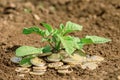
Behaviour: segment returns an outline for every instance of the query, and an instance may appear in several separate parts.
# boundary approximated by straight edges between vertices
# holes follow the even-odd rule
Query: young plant
[[[44,47],[40,48],[38,48],[27,46],[23,46],[19,47],[16,51],[16,56],[19,57],[24,57],[22,61],[20,63],[21,65],[25,63],[26,61],[26,64],[31,64],[28,61],[33,57],[35,57],[32,55],[44,54],[48,52],[57,53],[61,50],[65,50],[67,52],[65,53],[71,55],[73,54],[75,50],[79,50],[81,51],[84,45],[89,44],[94,44],[92,43],[96,44],[103,43],[111,41],[111,40],[106,38],[95,36],[87,36],[83,38],[80,38],[69,35],[69,33],[71,33],[75,31],[81,31],[83,27],[81,25],[74,23],[70,21],[69,21],[65,24],[67,25],[60,24],[59,28],[54,28],[53,30],[52,26],[46,23],[41,23],[41,25],[45,28],[47,29],[43,30],[39,28],[40,27],[35,26],[28,28],[24,28],[23,30],[23,34],[29,35],[27,34],[35,33],[41,36],[42,36],[42,40],[40,41],[47,41],[48,43],[49,44]]]

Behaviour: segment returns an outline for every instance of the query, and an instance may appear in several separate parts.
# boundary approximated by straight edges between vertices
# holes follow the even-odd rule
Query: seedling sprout
[[[39,48],[28,46],[22,46],[17,49],[16,50],[16,55],[17,57],[21,57],[23,59],[19,62],[20,66],[27,67],[29,67],[33,65],[33,64],[36,65],[33,63],[32,65],[31,60],[35,60],[33,59],[37,57],[43,56],[44,57],[48,56],[48,57],[44,59],[47,59],[49,61],[55,62],[57,61],[61,61],[62,59],[63,63],[65,60],[70,60],[66,62],[68,62],[71,61],[75,63],[76,60],[73,60],[75,58],[79,61],[82,59],[81,55],[85,54],[85,56],[87,56],[86,55],[84,51],[83,50],[84,45],[91,44],[96,44],[105,43],[111,41],[110,39],[97,36],[90,36],[88,35],[83,38],[81,38],[69,35],[69,33],[72,33],[76,31],[81,31],[83,27],[81,25],[74,23],[70,21],[69,21],[65,24],[67,25],[61,24],[60,24],[59,28],[54,28],[50,25],[46,23],[41,23],[41,25],[46,29],[44,30],[43,30],[37,26],[35,26],[28,28],[24,28],[23,30],[23,34],[27,35],[30,34],[35,33],[41,36],[42,37],[41,41],[43,42],[47,42],[49,43],[45,46]],[[65,56],[70,57],[71,57],[70,59],[64,59],[65,58],[67,57]],[[63,53],[65,54],[61,54],[61,51],[65,52]],[[78,54],[75,54],[76,51],[78,51]],[[38,60],[39,62],[40,60],[38,58],[37,58]],[[85,58],[86,61],[86,57],[83,57]],[[33,61],[34,62],[36,63],[37,62]],[[81,58],[80,60],[78,59]],[[72,59],[71,58],[72,58],[74,58]]]

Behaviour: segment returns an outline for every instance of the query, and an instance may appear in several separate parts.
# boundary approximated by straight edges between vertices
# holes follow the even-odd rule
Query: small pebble
[[[40,18],[37,14],[33,14],[33,16],[35,19],[39,21],[40,19]]]
[[[14,3],[10,3],[9,6],[9,7],[14,8],[16,8],[16,5]]]
[[[14,63],[19,63],[22,59],[23,58],[17,57],[12,57],[10,60]]]
[[[120,75],[117,76],[118,80],[120,80]]]

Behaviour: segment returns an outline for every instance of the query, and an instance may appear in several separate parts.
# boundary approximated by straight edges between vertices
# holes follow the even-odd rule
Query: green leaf
[[[35,27],[28,28],[24,28],[23,30],[23,34],[27,34],[36,33],[42,36],[46,35],[45,34],[45,32],[38,27],[34,26]]]
[[[45,35],[48,36],[51,34],[48,30],[45,30]]]
[[[43,48],[43,53],[51,52],[51,47],[48,45]]]
[[[81,50],[83,47],[84,45],[85,44],[80,42],[80,38],[76,37],[71,37],[73,40],[74,48]]]
[[[58,39],[59,37],[61,41],[63,45],[63,46],[68,54],[70,54],[70,55],[77,49],[81,50],[83,48],[83,44],[81,42],[80,44],[80,39],[76,37],[68,36],[62,36],[58,35]]]
[[[71,55],[75,50],[76,50],[74,46],[73,39],[69,36],[64,36],[64,37],[59,35],[58,36],[61,41],[63,45],[63,47],[64,47],[66,52]]]
[[[81,50],[85,44],[90,44],[94,42],[90,39],[88,38],[81,38],[77,43],[78,47],[79,46],[78,50],[79,48]]]
[[[42,38],[41,42],[49,41],[48,40],[48,38]]]
[[[17,49],[16,50],[16,56],[20,56],[18,57],[23,56],[34,54],[38,54],[42,53],[42,49],[44,48],[38,48],[27,46],[22,46]]]
[[[44,27],[50,32],[52,32],[53,29],[52,29],[51,25],[50,25],[46,23],[41,23],[43,27]]]
[[[91,39],[87,38],[81,38],[80,41],[80,43],[85,44],[92,44],[93,42]]]
[[[82,43],[78,43],[76,44],[80,47],[77,49],[81,50],[83,48],[84,44]]]
[[[62,24],[60,24],[60,28],[61,30],[64,29],[65,26]]]
[[[105,43],[111,41],[111,39],[103,38],[104,37],[92,36],[86,36],[87,39],[91,39],[93,43]]]
[[[70,21],[69,20],[66,24],[65,28],[64,29],[64,35],[74,31],[81,31],[82,30],[82,26],[78,24],[74,23]]]
[[[19,64],[20,64],[20,66],[24,67],[28,67],[32,66],[31,62],[29,61],[34,57],[26,57],[22,59]]]
[[[54,29],[51,35],[54,36],[55,36],[60,33],[60,30],[56,29]]]
[[[80,49],[82,49],[84,44],[82,43],[80,43],[80,39],[77,37],[69,36],[71,39],[73,43],[73,47],[76,49],[82,50]]]

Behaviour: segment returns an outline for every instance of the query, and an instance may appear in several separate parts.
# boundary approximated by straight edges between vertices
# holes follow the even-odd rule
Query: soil
[[[120,74],[120,0],[0,0],[0,80],[119,80]],[[95,35],[105,37],[112,39],[112,41],[108,43],[95,45],[88,45],[84,47],[84,49],[88,54],[93,55],[99,55],[105,58],[105,62],[99,65],[97,69],[92,71],[87,69],[83,70],[80,66],[76,66],[73,73],[69,74],[63,75],[58,74],[55,70],[50,69],[42,76],[37,76],[26,74],[24,78],[20,77],[15,71],[15,68],[19,65],[13,64],[10,60],[10,58],[15,55],[15,49],[19,47],[19,46],[26,45],[32,46],[39,47],[46,45],[46,43],[44,43],[40,42],[41,37],[37,35],[33,34],[27,36],[22,34],[22,30],[24,27],[28,27],[36,25],[42,27],[40,26],[40,22],[46,22],[57,28],[58,27],[60,23],[65,23],[66,21],[70,21],[83,25],[84,28],[82,32],[78,32],[70,34],[72,35],[80,37],[84,37],[86,35]]]

